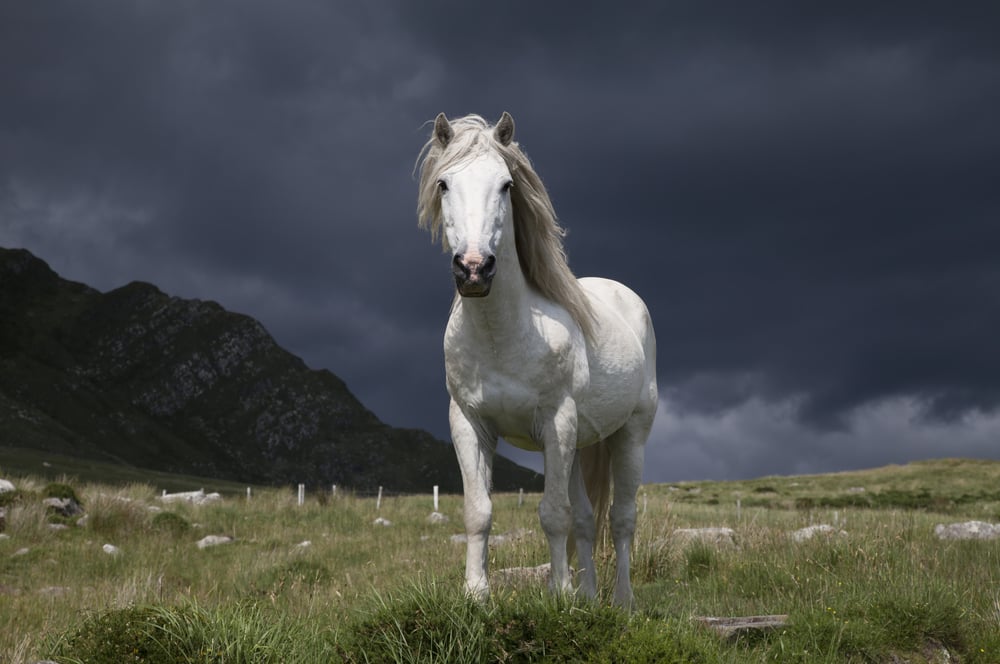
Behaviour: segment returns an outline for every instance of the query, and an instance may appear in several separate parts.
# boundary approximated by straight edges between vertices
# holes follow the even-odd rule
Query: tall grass
[[[8,507],[6,539],[0,540],[0,662],[64,661],[301,662],[318,661],[630,661],[833,662],[930,661],[935,647],[967,662],[1000,662],[1000,541],[941,542],[932,535],[935,523],[990,516],[995,475],[970,484],[967,472],[960,483],[933,486],[937,499],[920,507],[821,507],[823,496],[855,495],[863,477],[769,478],[757,482],[644,487],[633,557],[637,610],[630,616],[605,606],[613,580],[613,559],[607,546],[598,551],[602,604],[550,597],[536,586],[495,587],[493,599],[485,604],[470,603],[461,593],[464,547],[449,540],[461,527],[461,496],[442,496],[440,509],[451,521],[442,525],[430,524],[431,497],[388,497],[377,512],[373,498],[313,496],[300,508],[292,491],[270,490],[209,505],[161,505],[152,486],[73,484],[89,515],[84,525],[53,531],[36,495],[46,484],[37,478],[15,479],[27,498]],[[494,532],[532,531],[519,539],[490,548],[491,569],[546,563],[548,549],[537,522],[538,495],[518,507],[517,495],[496,495]],[[786,627],[722,641],[692,617],[788,614]],[[682,543],[670,537],[677,527],[726,526],[735,531],[735,546]],[[818,521],[833,524],[847,533],[795,543],[789,532]],[[231,544],[199,550],[194,543],[209,533],[235,537]],[[889,474],[869,476],[865,493],[876,493],[893,482]],[[894,490],[922,495],[927,487],[910,476]],[[795,507],[796,497],[812,497],[811,507]],[[983,502],[954,500],[978,492]],[[393,522],[387,527],[373,525],[376,515]],[[104,543],[119,547],[117,556],[103,552]]]

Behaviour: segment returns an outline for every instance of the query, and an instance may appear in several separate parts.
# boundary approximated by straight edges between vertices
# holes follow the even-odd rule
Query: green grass
[[[1000,485],[1000,463],[947,461],[848,474],[642,487],[633,562],[637,610],[630,615],[607,607],[614,562],[607,546],[599,553],[600,604],[551,597],[535,586],[498,587],[485,605],[468,601],[461,592],[465,548],[448,540],[461,529],[461,496],[442,496],[440,510],[451,519],[445,525],[430,525],[431,496],[391,497],[376,512],[374,498],[312,496],[299,508],[292,491],[258,490],[250,502],[238,495],[208,506],[171,505],[154,512],[159,486],[95,484],[63,479],[78,495],[89,516],[85,526],[52,531],[39,501],[48,479],[13,477],[22,498],[7,506],[7,539],[0,540],[0,661],[16,663],[48,658],[64,662],[366,662],[560,661],[795,662],[931,662],[941,646],[961,662],[1000,662],[1000,541],[940,542],[933,535],[934,524],[969,519],[998,520],[994,489]],[[491,547],[491,569],[547,562],[547,548],[537,521],[538,495],[530,495],[519,509],[516,494],[495,495],[494,533],[524,528],[533,532],[515,543]],[[788,614],[786,627],[723,642],[693,617]],[[675,527],[725,526],[735,529],[737,546],[725,548],[670,540]],[[849,534],[794,544],[788,533],[811,523],[835,523]],[[826,506],[828,498],[889,495],[891,502]],[[194,543],[209,533],[236,537],[232,543],[199,551]],[[118,556],[103,553],[105,542],[120,547]],[[390,527],[373,526],[376,515],[393,521]]]

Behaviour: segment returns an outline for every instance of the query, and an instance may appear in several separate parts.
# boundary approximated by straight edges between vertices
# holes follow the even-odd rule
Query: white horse
[[[633,597],[629,574],[630,549],[636,522],[636,494],[641,478],[645,445],[657,406],[654,334],[647,308],[637,295],[618,282],[596,278],[576,279],[568,268],[559,225],[544,185],[515,141],[513,119],[505,112],[494,128],[475,114],[449,122],[443,113],[436,118],[432,136],[420,154],[418,222],[435,237],[443,229],[443,246],[453,254],[452,268],[457,290],[444,338],[451,432],[463,478],[465,527],[468,535],[465,583],[468,594],[482,598],[488,596],[488,539],[492,518],[491,485],[492,463],[498,436],[519,447],[543,452],[545,481],[539,516],[551,553],[550,586],[555,593],[571,591],[568,538],[574,536],[583,596],[597,596],[593,548],[597,530],[594,501],[598,517],[604,517],[612,478],[611,532],[616,554],[615,604],[631,607]]]

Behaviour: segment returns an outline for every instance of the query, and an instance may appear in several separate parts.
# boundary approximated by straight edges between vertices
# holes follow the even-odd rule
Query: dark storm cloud
[[[519,139],[546,181],[564,225],[574,271],[625,280],[646,299],[657,325],[661,390],[666,398],[650,450],[653,480],[678,472],[725,475],[827,468],[928,453],[939,439],[968,440],[957,452],[983,453],[1000,399],[1000,267],[995,258],[1000,232],[1000,128],[1000,48],[996,10],[985,2],[932,11],[904,3],[838,3],[827,8],[772,2],[767,12],[745,4],[639,3],[608,7],[516,2],[479,8],[456,3],[370,2],[356,9],[325,2],[19,3],[0,8],[0,244],[26,246],[68,276],[107,289],[142,278],[178,295],[211,299],[258,317],[289,350],[342,376],[367,405],[388,421],[447,435],[440,338],[451,297],[446,256],[415,228],[413,162],[435,113],[514,113]],[[725,469],[705,464],[729,453]]]

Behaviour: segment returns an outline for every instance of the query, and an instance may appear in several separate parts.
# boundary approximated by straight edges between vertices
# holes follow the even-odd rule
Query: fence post
[[[378,496],[377,500],[376,509],[378,511],[380,511],[381,502],[382,502],[383,487],[379,486]]]
[[[524,500],[524,493],[523,488],[519,488],[518,507],[522,507]]]
[[[741,499],[737,497],[736,504],[736,518],[737,522],[739,522],[741,518]]]
[[[332,495],[335,499],[337,496],[337,486],[338,485],[334,484],[332,486]]]
[[[302,506],[304,503],[304,499],[305,485],[302,483],[298,483],[298,496],[297,501],[299,506]]]
[[[439,486],[434,484],[433,489],[433,498],[434,512],[438,512],[439,508]]]
[[[246,489],[246,500],[249,502],[251,499],[251,487],[248,486]]]

